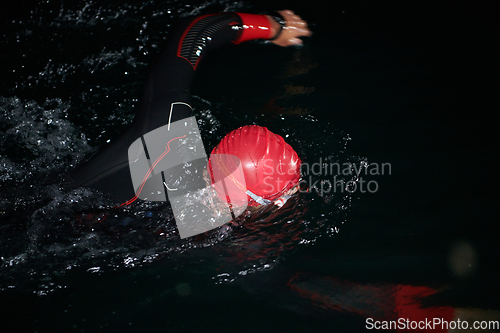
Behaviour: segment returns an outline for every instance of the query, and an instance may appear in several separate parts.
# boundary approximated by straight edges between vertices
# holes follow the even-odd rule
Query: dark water
[[[498,255],[498,190],[495,106],[494,45],[498,35],[498,6],[491,0],[472,5],[407,3],[399,6],[368,2],[340,2],[327,12],[320,2],[273,4],[275,8],[289,7],[307,19],[314,34],[301,49],[285,49],[257,43],[222,49],[206,58],[191,93],[207,151],[229,130],[255,122],[285,137],[307,164],[371,166],[358,177],[351,172],[310,172],[305,178],[312,189],[278,211],[265,211],[244,218],[240,226],[222,228],[202,237],[182,241],[177,238],[168,206],[145,202],[120,210],[105,195],[85,189],[65,191],[61,177],[86,155],[113,138],[131,123],[148,70],[178,17],[228,10],[257,10],[263,3],[215,1],[198,2],[164,1],[58,1],[18,2],[2,13],[0,104],[0,258],[0,298],[5,332],[130,331],[164,330],[181,331],[281,331],[296,332],[365,331],[365,319],[456,317],[467,320],[499,320]],[[329,181],[357,179],[355,192],[322,191]]]

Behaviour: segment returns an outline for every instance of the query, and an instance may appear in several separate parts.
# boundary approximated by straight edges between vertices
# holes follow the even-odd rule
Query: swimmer
[[[260,39],[284,47],[303,44],[300,38],[312,35],[306,22],[289,9],[260,15],[241,13],[224,13],[200,16],[183,20],[172,34],[152,69],[145,87],[141,105],[130,128],[115,140],[105,146],[70,173],[72,183],[72,187],[89,187],[105,192],[125,204],[129,204],[139,197],[139,192],[152,170],[145,177],[142,186],[136,187],[131,175],[130,148],[137,144],[137,150],[148,156],[148,147],[146,143],[149,133],[167,128],[179,121],[190,118],[192,109],[189,97],[189,90],[200,62],[211,49],[228,44],[239,44],[246,41]],[[238,180],[232,191],[240,191],[248,200],[249,206],[256,206],[272,204],[283,205],[287,198],[297,191],[300,178],[300,160],[295,151],[280,136],[270,132],[267,128],[254,125],[236,129],[228,134],[213,150],[211,154],[230,154],[240,159],[245,180],[243,186]],[[161,172],[165,193],[176,189],[168,186],[167,176]],[[215,183],[212,167],[216,161],[210,157],[210,180]],[[166,156],[170,148],[168,144],[163,144],[165,151],[161,156]],[[148,160],[150,166],[159,162],[152,158]]]

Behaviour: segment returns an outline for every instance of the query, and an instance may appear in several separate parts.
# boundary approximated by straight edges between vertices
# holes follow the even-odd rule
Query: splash
[[[73,124],[67,120],[69,104],[59,99],[47,99],[41,106],[33,101],[24,101],[16,97],[8,98],[0,97],[0,116],[3,120],[0,126],[0,181],[6,181],[10,180],[17,181],[24,181],[30,176],[57,169],[66,169],[74,166],[92,149],[87,143],[85,135],[78,132]]]

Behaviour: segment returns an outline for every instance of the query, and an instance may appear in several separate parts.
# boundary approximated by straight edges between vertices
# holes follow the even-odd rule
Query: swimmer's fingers
[[[271,42],[277,45],[282,46],[300,45],[304,42],[298,37],[307,37],[311,36],[312,32],[308,28],[307,22],[290,10],[277,11],[282,15],[286,22],[286,24],[281,31],[281,33],[279,33],[279,27],[275,28],[277,34],[278,32],[279,34],[277,38]]]

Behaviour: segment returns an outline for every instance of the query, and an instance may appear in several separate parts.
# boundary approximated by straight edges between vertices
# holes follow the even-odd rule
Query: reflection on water
[[[289,281],[287,285],[300,296],[310,300],[311,304],[329,311],[348,313],[363,317],[366,329],[380,329],[401,332],[415,331],[426,332],[496,332],[500,327],[500,311],[469,308],[461,308],[443,305],[422,304],[426,297],[436,294],[439,290],[424,286],[381,284],[362,284],[304,273],[297,273]]]

